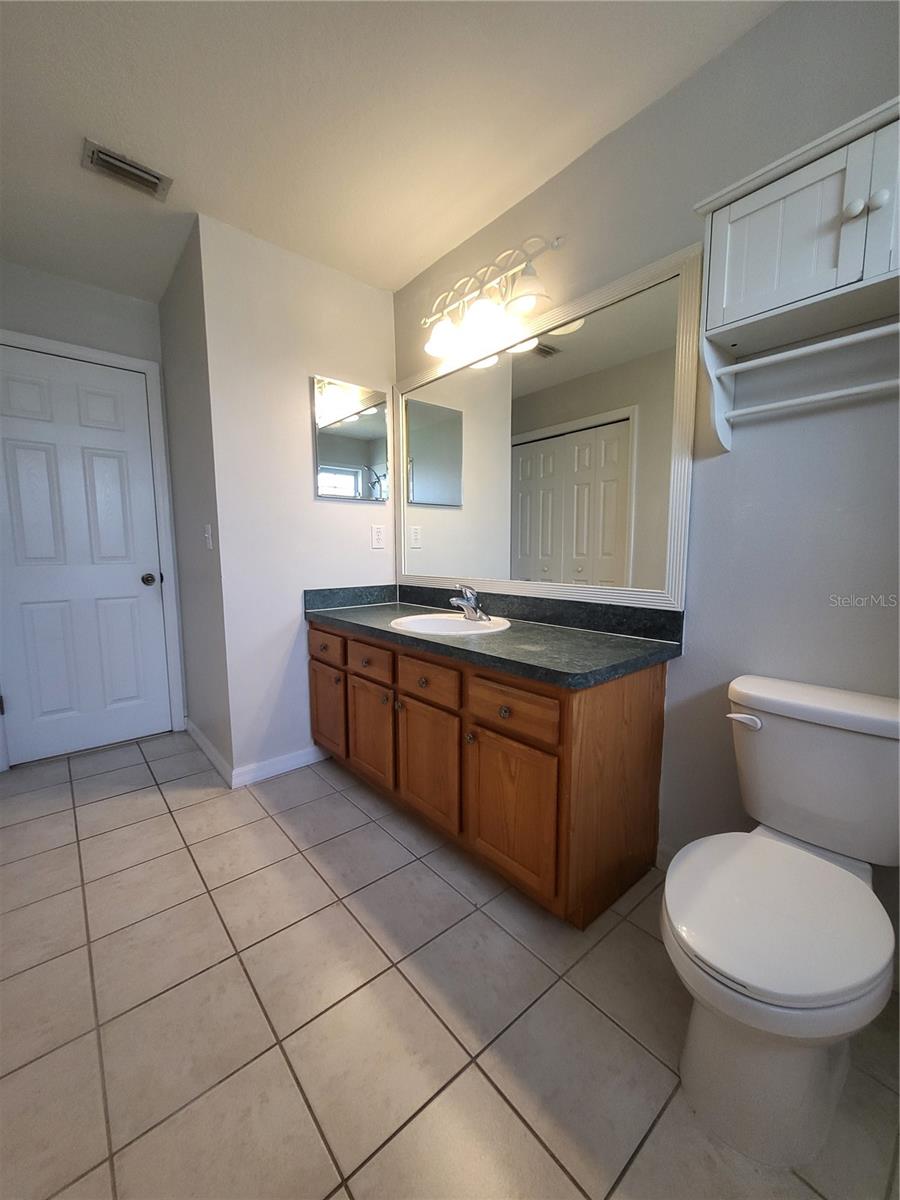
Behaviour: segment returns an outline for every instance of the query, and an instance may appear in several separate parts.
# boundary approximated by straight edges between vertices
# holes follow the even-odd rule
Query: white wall
[[[511,453],[511,357],[504,355],[494,367],[475,371],[468,369],[434,381],[410,394],[413,399],[458,410],[463,413],[462,482],[462,507],[411,505],[405,507],[406,553],[406,573],[413,575],[457,575],[461,578],[509,579],[510,567]],[[422,549],[410,549],[409,528],[414,525],[422,529]]]
[[[383,505],[315,499],[309,377],[319,374],[389,393],[394,374],[392,301],[390,294],[362,284],[344,275],[201,215],[199,219],[219,527],[234,767],[247,772],[264,763],[269,774],[318,757],[310,739],[306,641],[301,592],[312,587],[386,583],[394,580],[392,500]],[[386,526],[386,549],[370,549],[370,527],[374,522]]]
[[[199,228],[195,225],[160,305],[169,452],[178,570],[187,716],[228,766],[232,760],[232,747],[218,527]],[[202,529],[210,523],[214,549],[208,549]]]
[[[160,362],[160,328],[157,304],[85,284],[23,265],[2,261],[0,265],[0,328],[147,360]]]
[[[741,671],[774,675],[896,695],[897,612],[834,608],[827,599],[833,591],[896,591],[896,417],[885,402],[738,429],[733,452],[719,455],[712,446],[705,404],[698,411],[697,457],[694,465],[684,657],[670,664],[662,787],[661,844],[669,853],[700,834],[741,827],[743,820],[725,710],[727,681]],[[702,224],[690,210],[694,202],[897,94],[898,11],[894,5],[861,2],[785,4],[719,57],[409,284],[395,298],[399,375],[407,377],[426,366],[418,320],[448,283],[534,233],[567,235],[563,250],[543,256],[539,267],[555,301],[562,304],[702,237]]]
[[[512,432],[517,434],[585,418],[631,405],[637,409],[637,431],[636,478],[632,574],[632,587],[662,590],[665,584],[674,384],[674,350],[665,350],[513,399]]]

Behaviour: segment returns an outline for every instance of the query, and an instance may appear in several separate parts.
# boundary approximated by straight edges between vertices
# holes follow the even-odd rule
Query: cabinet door
[[[338,757],[345,758],[347,753],[346,722],[345,673],[318,661],[311,660],[309,664],[312,735],[315,742]]]
[[[394,782],[393,707],[393,695],[391,691],[367,680],[351,675],[347,680],[348,697],[349,758],[352,764],[375,783],[387,789],[393,789]]]
[[[542,896],[552,898],[556,890],[557,856],[558,761],[555,756],[523,745],[479,727],[472,727],[465,735],[466,824],[475,850],[504,868],[513,877]]]
[[[869,194],[874,134],[870,134],[803,167],[714,213],[712,223],[707,328],[714,328],[811,297],[862,279],[866,236],[866,204]]]
[[[460,718],[454,715],[418,701],[404,698],[397,702],[398,722],[398,749],[397,776],[398,790],[402,798],[452,834],[458,834],[460,827]]]
[[[900,261],[898,250],[898,186],[898,124],[894,122],[874,133],[874,150],[871,183],[868,201],[868,216],[864,272],[865,279],[899,269]]]

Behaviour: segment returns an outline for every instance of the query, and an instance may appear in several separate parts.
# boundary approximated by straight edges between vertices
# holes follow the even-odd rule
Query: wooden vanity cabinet
[[[434,706],[401,695],[396,702],[397,718],[397,790],[400,797],[446,832],[457,836],[461,828],[460,717]]]
[[[350,673],[347,678],[347,698],[349,764],[372,782],[389,790],[394,787],[394,721],[393,694],[389,689]]]
[[[583,929],[655,864],[665,680],[665,665],[653,666],[590,688],[570,690],[469,665],[436,653],[335,634],[322,621],[311,624],[309,644],[313,739],[363,780],[410,808],[546,908]]]
[[[335,756],[344,759],[347,754],[346,687],[346,674],[321,661],[310,660],[310,692],[311,716],[314,741]]]

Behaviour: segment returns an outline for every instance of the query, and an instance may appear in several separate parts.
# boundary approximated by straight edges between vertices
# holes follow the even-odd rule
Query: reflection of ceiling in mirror
[[[549,332],[541,335],[540,342],[553,347],[558,353],[547,359],[532,351],[512,357],[512,396],[517,398],[672,347],[675,343],[679,280],[674,278],[587,316],[581,330],[556,338]]]
[[[357,440],[368,441],[378,438],[385,438],[387,431],[385,415],[385,405],[384,402],[366,412],[360,412],[358,420],[350,420],[344,419],[327,426],[319,426],[319,432]]]

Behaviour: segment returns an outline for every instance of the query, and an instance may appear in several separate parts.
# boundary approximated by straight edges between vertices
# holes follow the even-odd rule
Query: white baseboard
[[[201,731],[187,717],[184,722],[187,730],[230,786],[236,788],[288,772],[288,771],[326,759],[328,755],[314,745],[293,753],[258,762],[232,768]]]
[[[203,732],[197,728],[190,718],[185,717],[185,729],[203,751],[217,769],[222,778],[232,786],[231,779],[233,772],[231,766],[224,757],[212,744]]]
[[[291,770],[323,760],[329,756],[315,746],[311,746],[302,750],[267,760],[237,767],[232,771],[232,787],[235,788],[282,774]]]

